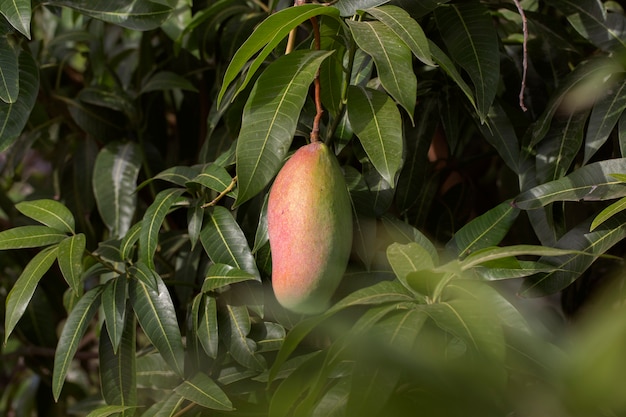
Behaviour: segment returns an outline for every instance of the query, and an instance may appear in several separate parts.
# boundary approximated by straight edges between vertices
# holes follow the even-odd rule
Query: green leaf
[[[431,241],[422,233],[417,229],[407,223],[390,216],[382,216],[382,223],[394,242],[401,244],[415,242],[427,251],[432,261],[436,265],[438,265],[439,261],[438,251]]]
[[[535,187],[522,193],[513,200],[512,205],[521,209],[530,210],[539,208],[556,201],[594,201],[611,199],[626,196],[626,185],[618,180],[611,178],[611,174],[623,171],[626,164],[626,158],[604,160],[581,167],[565,177]]]
[[[456,84],[468,99],[473,108],[477,110],[476,99],[472,90],[468,84],[465,81],[462,76],[456,68],[452,60],[433,42],[429,40],[429,45],[433,58],[436,63]]]
[[[162,356],[157,353],[150,353],[137,358],[136,364],[137,368],[137,384],[138,388],[158,389],[170,391],[175,387],[180,384],[180,377],[169,368],[164,362]]]
[[[520,294],[525,297],[534,296],[540,296],[557,292],[568,286],[584,273],[599,256],[603,254],[614,245],[626,238],[626,213],[621,213],[607,220],[593,231],[589,233],[591,219],[573,228],[559,239],[557,247],[565,249],[570,249],[572,253],[556,256],[547,256],[540,258],[539,262],[553,265],[553,270],[530,277],[524,281]]]
[[[111,405],[132,406],[137,405],[136,363],[136,323],[134,315],[127,315],[121,341],[118,349],[115,349],[111,342],[111,338],[108,334],[106,325],[102,326],[99,345],[99,363],[101,387],[101,392],[107,404]],[[122,417],[126,416],[131,414],[122,413]]]
[[[479,127],[485,139],[489,142],[502,158],[509,168],[515,173],[519,173],[519,162],[520,156],[519,147],[520,147],[515,130],[508,116],[498,102],[494,102],[487,115],[486,123],[483,124],[479,123]]]
[[[434,66],[435,64],[432,59],[428,41],[424,32],[420,25],[404,10],[399,7],[391,5],[368,9],[365,11],[389,27],[411,50],[416,57],[425,64]]]
[[[397,108],[391,99],[385,94],[375,90],[356,87],[349,87],[347,110],[350,123],[354,131],[375,168],[385,181],[392,186],[395,184],[396,177],[402,165],[403,139],[401,117]]]
[[[55,401],[59,399],[64,382],[72,360],[78,349],[82,338],[86,331],[91,321],[98,309],[102,287],[98,286],[89,291],[83,295],[70,313],[64,326],[59,339],[55,353],[52,380],[52,388]]]
[[[263,371],[266,367],[265,358],[256,352],[257,348],[256,343],[251,339],[247,337],[251,329],[251,323],[249,314],[246,306],[240,306],[226,305],[227,312],[226,319],[226,334],[224,341],[233,359],[245,367],[258,371]]]
[[[511,206],[510,201],[506,201],[491,209],[482,215],[474,219],[461,228],[448,243],[446,247],[454,252],[456,256],[463,258],[479,249],[496,245],[504,238],[517,218],[520,212],[519,210]]]
[[[198,306],[199,311],[196,330],[198,338],[204,350],[209,357],[213,358],[217,358],[219,339],[217,313],[217,302],[215,297],[199,294],[196,298],[202,301],[203,299],[202,306]]]
[[[197,88],[186,78],[171,71],[159,71],[151,76],[142,86],[139,95],[155,91],[171,90],[176,89],[198,92]]]
[[[417,89],[417,80],[413,71],[411,50],[390,28],[381,22],[371,21],[358,22],[354,21],[348,21],[350,29],[358,46],[373,58],[377,69],[378,76],[383,87],[407,112],[412,120],[415,108]]]
[[[213,163],[205,165],[200,173],[185,183],[188,188],[192,184],[199,184],[209,189],[216,191],[220,193],[226,190],[232,183],[233,179],[228,173],[225,168]],[[236,197],[236,193],[232,191],[227,194],[232,197]]]
[[[246,238],[236,221],[227,209],[220,206],[212,207],[208,218],[200,236],[201,241],[208,255],[215,264],[226,264],[247,272],[255,277],[256,281],[261,279],[253,256],[248,245]]]
[[[507,267],[498,267],[488,262],[483,266],[475,266],[474,271],[481,279],[489,281],[512,279],[525,277],[544,272],[549,272],[553,269],[552,265],[537,262],[527,261],[517,261],[517,259],[511,258],[502,258],[505,259],[511,259],[514,261],[514,265],[507,265]]]
[[[123,0],[93,1],[89,0],[52,0],[45,3],[49,5],[69,7],[85,15],[111,23],[133,30],[145,31],[157,28],[168,18],[172,10],[171,6],[154,1],[134,1],[130,2]]]
[[[331,56],[324,60],[320,66],[319,77],[321,87],[321,98],[323,106],[333,118],[340,117],[341,110],[343,105],[342,100],[345,78],[343,62],[346,53],[345,36],[346,28],[342,21],[332,18],[324,17],[319,21],[320,41],[320,50],[335,51]]]
[[[39,200],[23,201],[15,205],[16,209],[26,216],[47,226],[58,230],[65,233],[74,233],[75,223],[72,212],[63,204],[54,200],[44,199]]]
[[[7,36],[0,36],[0,100],[8,104],[17,102],[19,91],[19,54],[9,42]]]
[[[392,243],[387,249],[387,258],[395,274],[407,289],[413,290],[408,284],[406,278],[411,273],[417,271],[432,269],[435,265],[428,251],[417,243],[410,243],[406,244]]]
[[[17,139],[26,125],[33,107],[34,107],[39,89],[39,70],[36,62],[30,53],[23,51],[19,54],[19,95],[14,103],[6,103],[0,100],[0,152],[5,150],[11,146]]]
[[[620,212],[626,210],[626,196],[602,210],[594,219],[590,227],[590,231],[592,231],[607,220],[615,215]]]
[[[111,343],[114,353],[116,353],[121,342],[124,326],[126,319],[126,313],[127,281],[125,277],[118,276],[107,281],[104,285],[101,302],[104,317],[104,321],[107,327],[107,333]]]
[[[251,280],[257,280],[257,277],[245,271],[233,267],[229,265],[221,264],[213,264],[209,269],[206,277],[202,286],[202,292],[208,292],[218,288],[220,288],[233,283]]]
[[[185,191],[182,189],[167,189],[158,193],[153,202],[147,209],[144,215],[141,225],[141,229],[139,237],[139,260],[144,262],[149,268],[154,269],[154,257],[158,245],[159,237],[159,231],[166,217],[172,206],[182,194]]]
[[[87,417],[107,417],[115,414],[123,416],[125,411],[137,408],[132,406],[108,405],[109,406],[103,406],[96,409],[87,414]]]
[[[58,246],[58,263],[61,271],[66,281],[75,294],[81,294],[82,289],[81,284],[81,277],[83,270],[82,260],[86,245],[86,238],[84,234],[81,233],[67,238],[60,242]]]
[[[174,392],[165,395],[165,397],[151,406],[148,410],[141,415],[141,417],[173,417],[176,415],[176,411],[180,408],[185,401],[185,398]]]
[[[341,16],[351,16],[356,14],[358,10],[363,10],[379,6],[383,4],[388,2],[390,0],[338,0],[333,6],[340,10]]]
[[[234,409],[230,400],[221,388],[209,377],[205,373],[199,372],[191,378],[185,381],[173,390],[186,399],[203,407],[215,410],[220,410],[229,411]]]
[[[137,197],[135,193],[136,182],[141,164],[141,151],[138,145],[132,142],[113,142],[104,147],[99,153],[94,166],[93,187],[98,208],[102,219],[108,228],[113,238],[123,237],[130,228],[136,208]]]
[[[67,235],[55,229],[45,226],[20,226],[0,232],[0,250],[13,249],[19,249],[39,247],[58,243],[65,239]]]
[[[478,115],[483,123],[486,119],[496,93],[500,76],[500,58],[497,34],[488,10],[484,5],[478,2],[462,2],[439,7],[434,12],[438,28],[451,56],[468,74],[474,85]]]
[[[513,245],[502,247],[490,247],[484,248],[473,253],[466,257],[461,263],[462,270],[466,270],[478,265],[492,261],[511,257],[532,255],[537,256],[553,256],[566,255],[571,253],[572,249],[556,248],[534,245]]]
[[[181,377],[183,373],[184,349],[176,315],[176,311],[167,288],[158,274],[153,274],[158,283],[156,289],[149,287],[143,280],[136,278],[130,281],[130,300],[140,325],[148,338],[159,352],[167,364]]]
[[[30,30],[31,15],[32,13],[30,0],[0,0],[0,12],[14,28],[30,40],[31,39]]]
[[[131,260],[132,255],[132,251],[135,246],[135,244],[139,239],[141,230],[142,222],[138,222],[131,227],[126,234],[122,240],[119,247],[119,251],[120,255],[123,260]]]
[[[254,196],[266,186],[279,169],[288,150],[296,130],[298,120],[312,81],[322,61],[332,53],[324,51],[295,51],[272,62],[258,79],[246,103],[242,117],[242,127],[237,142],[236,164],[239,191],[235,205],[239,205]]]
[[[217,101],[219,106],[226,91],[237,75],[251,58],[256,55],[254,60],[248,69],[245,79],[241,82],[238,90],[234,97],[245,88],[265,59],[291,30],[312,17],[322,15],[337,16],[337,9],[315,4],[305,4],[297,7],[289,7],[271,15],[257,26],[254,31],[237,51],[230,62],[224,76],[223,83]]]
[[[57,252],[57,247],[55,246],[43,250],[34,256],[26,266],[8,294],[6,298],[6,302],[5,323],[4,328],[5,337],[4,344],[6,342],[20,319],[26,310],[41,278],[50,268],[56,258]]]
[[[202,165],[195,165],[193,166],[175,166],[162,171],[155,176],[154,175],[154,179],[158,179],[170,182],[181,187],[186,186],[186,183],[190,181],[194,178],[200,173],[202,169]],[[141,187],[147,182],[143,182],[140,186]]]
[[[607,140],[617,123],[626,108],[626,79],[593,106],[586,132],[583,164],[586,164],[591,158]]]

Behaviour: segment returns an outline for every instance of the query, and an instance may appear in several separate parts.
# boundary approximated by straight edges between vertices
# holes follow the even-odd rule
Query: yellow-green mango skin
[[[350,198],[341,169],[335,156],[323,142],[315,142],[299,148],[278,173],[269,195],[267,220],[272,259],[272,285],[276,298],[282,306],[295,312],[314,315],[325,310],[346,269],[352,245],[352,211]]]

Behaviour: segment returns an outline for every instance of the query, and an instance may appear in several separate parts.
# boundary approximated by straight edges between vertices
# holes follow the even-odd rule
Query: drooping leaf
[[[229,187],[233,181],[233,178],[228,173],[225,168],[213,163],[205,165],[201,171],[201,172],[187,182],[186,185],[197,184],[220,193],[224,192]],[[227,194],[232,197],[237,197],[236,189]]]
[[[184,350],[180,331],[176,317],[176,311],[167,288],[158,274],[154,274],[158,286],[155,290],[139,279],[132,279],[129,286],[131,303],[140,324],[146,335],[160,353],[167,364],[179,375],[183,375]]]
[[[233,409],[232,403],[226,394],[210,377],[200,371],[191,378],[186,380],[180,385],[173,390],[186,399],[203,407],[215,410],[220,410],[229,411]]]
[[[149,92],[176,89],[198,92],[197,88],[187,79],[176,73],[169,71],[159,71],[150,77],[142,86],[139,94],[144,94]]]
[[[241,82],[237,93],[241,92],[252,78],[265,59],[293,28],[314,16],[325,15],[338,16],[337,8],[314,4],[305,4],[297,7],[289,7],[271,15],[257,26],[254,31],[237,51],[230,62],[224,76],[222,87],[218,95],[218,105],[220,104],[226,91],[237,75],[251,58],[260,51],[248,69],[245,79]]]
[[[172,183],[181,187],[184,187],[188,181],[190,181],[200,173],[202,169],[202,165],[195,165],[193,166],[175,166],[167,169],[161,172],[154,176],[154,179],[160,179]],[[144,182],[138,187],[140,188],[146,183]]]
[[[557,247],[572,250],[577,252],[558,256],[548,256],[540,258],[540,262],[550,264],[554,267],[552,271],[531,276],[524,281],[520,294],[527,297],[538,296],[555,293],[569,285],[582,275],[592,263],[614,245],[626,238],[626,213],[621,213],[612,217],[590,232],[591,219],[573,228],[562,237],[557,243]]]
[[[118,276],[111,279],[104,284],[101,300],[102,309],[107,330],[107,334],[109,338],[114,353],[117,353],[119,347],[121,342],[124,328],[124,324],[126,321],[127,299],[127,280],[123,277]]]
[[[412,57],[410,48],[400,39],[396,33],[382,22],[372,21],[348,21],[350,29],[358,46],[373,58],[377,69],[378,76],[383,87],[407,112],[412,120],[415,108],[417,89],[417,80],[412,67]]]
[[[390,5],[367,9],[366,11],[391,29],[411,50],[416,57],[425,64],[434,66],[427,38],[421,26],[404,10],[399,7]]]
[[[219,336],[218,331],[217,308],[217,303],[216,298],[208,295],[199,295],[194,300],[194,307],[195,305],[195,301],[198,300],[197,325],[196,333],[204,350],[209,357],[216,358],[218,351]]]
[[[394,242],[402,244],[413,242],[415,242],[427,251],[435,266],[439,264],[439,257],[437,249],[427,237],[417,229],[413,227],[409,224],[390,216],[383,216],[382,220],[384,227],[391,236]]]
[[[120,243],[119,248],[119,252],[123,260],[130,260],[135,244],[139,239],[141,230],[142,223],[141,221],[134,224],[128,231]]]
[[[55,351],[54,366],[52,378],[52,385],[53,395],[55,400],[59,399],[64,382],[72,360],[78,350],[80,342],[97,310],[99,305],[102,287],[98,286],[85,293],[71,311],[63,328]]]
[[[19,65],[19,94],[15,102],[9,103],[0,100],[0,152],[5,150],[11,146],[22,132],[27,122],[36,100],[39,89],[39,71],[36,62],[30,53],[23,51],[19,55],[18,61]]]
[[[58,243],[68,236],[56,229],[45,226],[20,226],[0,232],[0,250],[13,249],[21,249],[45,246]]]
[[[440,67],[457,85],[468,99],[473,108],[477,110],[477,105],[474,93],[470,87],[465,81],[462,76],[456,68],[453,61],[433,42],[429,39],[429,46],[434,60]]]
[[[519,215],[520,210],[511,206],[510,201],[506,201],[491,209],[482,215],[472,220],[455,233],[454,237],[449,241],[446,247],[454,252],[458,257],[462,258],[477,250],[487,247],[497,245],[505,236]]]
[[[298,119],[311,83],[322,61],[332,53],[324,51],[295,51],[276,60],[259,77],[246,103],[242,117],[242,126],[237,142],[236,164],[239,190],[235,205],[239,205],[254,196],[266,186],[279,169],[288,150],[296,130]]]
[[[159,236],[159,232],[166,216],[175,202],[182,194],[185,191],[181,189],[167,189],[158,193],[153,202],[148,208],[145,213],[141,224],[141,229],[139,237],[139,260],[143,261],[149,268],[154,269],[154,257],[158,244]]]
[[[385,181],[393,187],[398,173],[402,165],[403,139],[400,113],[391,99],[385,94],[375,90],[354,87],[350,87],[348,95],[348,114],[352,128],[363,146],[371,162]]]
[[[30,30],[31,14],[32,16],[31,3],[29,0],[0,0],[0,12],[7,20],[11,25],[14,28],[30,40],[31,39]]]
[[[466,270],[482,264],[486,265],[491,262],[518,256],[526,256],[530,255],[537,256],[557,256],[570,254],[573,251],[570,249],[556,248],[544,246],[519,244],[521,245],[516,245],[501,247],[487,247],[479,250],[467,256],[460,264],[462,270]]]
[[[50,227],[66,233],[74,233],[75,223],[72,212],[63,204],[57,201],[48,199],[40,199],[42,200],[22,201],[15,206],[18,211],[30,218]]]
[[[96,409],[87,414],[87,417],[107,417],[113,415],[124,415],[124,412],[136,408],[132,406],[108,405],[109,406],[103,406]]]
[[[7,36],[0,36],[0,100],[7,104],[15,103],[17,100],[19,92],[19,54],[9,42]],[[3,11],[1,4],[0,6],[0,11]]]
[[[58,261],[59,267],[66,281],[75,294],[80,294],[82,289],[81,286],[81,277],[83,270],[83,266],[82,262],[86,244],[86,238],[84,234],[80,233],[69,237],[59,243],[58,248]]]
[[[320,66],[319,73],[320,84],[324,86],[321,90],[321,100],[324,107],[333,118],[340,117],[342,105],[341,97],[344,91],[345,76],[343,62],[347,50],[345,40],[345,34],[346,28],[344,23],[334,18],[322,17],[319,22],[320,40],[320,50],[335,51],[331,56],[324,60]]]
[[[224,341],[233,359],[245,367],[258,371],[263,371],[267,366],[264,357],[258,354],[256,344],[253,340],[247,337],[251,328],[251,323],[249,314],[246,306],[240,306],[226,305],[226,327],[225,325],[226,334]]]
[[[624,197],[602,210],[594,219],[590,227],[590,231],[592,231],[607,220],[617,214],[621,212],[626,210],[626,197]]]
[[[216,206],[211,209],[209,216],[203,229],[200,236],[201,242],[212,261],[217,264],[226,264],[247,272],[260,280],[260,276],[253,256],[249,247],[245,236],[236,221],[227,209],[220,206]]]
[[[601,161],[584,166],[564,177],[535,187],[522,193],[513,200],[513,206],[521,209],[528,210],[539,208],[556,201],[594,201],[618,198],[626,196],[626,185],[611,176],[611,174],[623,172],[626,162],[626,157]]]
[[[25,311],[32,298],[35,291],[40,280],[52,265],[57,255],[57,246],[44,249],[34,256],[26,266],[6,297],[6,305],[4,330],[5,332],[5,343]]]
[[[617,124],[620,117],[626,108],[626,80],[619,84],[605,97],[595,104],[591,113],[588,126],[586,130],[585,143],[584,163],[587,163],[590,159],[607,140],[611,132]]]
[[[113,237],[119,238],[124,236],[131,226],[136,207],[137,197],[135,193],[136,182],[141,164],[141,152],[138,145],[132,142],[112,142],[103,148],[98,155],[94,168],[93,184],[96,201],[101,216]]]
[[[176,415],[176,411],[180,408],[185,401],[185,398],[178,394],[169,390],[169,394],[159,401],[156,402],[141,415],[143,417],[172,417]]]
[[[439,30],[450,54],[455,61],[467,72],[473,83],[476,96],[476,106],[481,122],[485,121],[496,93],[500,74],[498,37],[487,8],[480,2],[462,2],[439,7],[434,12]]]
[[[495,102],[490,109],[485,123],[478,126],[482,133],[484,138],[490,143],[502,158],[509,168],[515,173],[519,173],[519,161],[520,157],[519,148],[520,146],[513,125],[499,103]]]
[[[102,326],[98,352],[99,351],[101,391],[107,405],[133,406],[137,406],[136,361],[136,324],[134,315],[127,315],[120,345],[116,350],[111,342],[111,338],[108,334],[106,325]],[[122,417],[132,415],[122,412]]]
[[[202,292],[208,292],[221,287],[234,283],[249,280],[256,280],[255,276],[247,272],[229,265],[221,264],[213,264],[209,269],[202,287]]]
[[[168,17],[173,9],[171,5],[165,4],[163,2],[149,1],[134,1],[130,2],[123,0],[94,1],[86,0],[50,0],[47,4],[59,6],[64,6],[69,7],[85,15],[121,26],[129,29],[143,31],[154,29],[159,27]]]

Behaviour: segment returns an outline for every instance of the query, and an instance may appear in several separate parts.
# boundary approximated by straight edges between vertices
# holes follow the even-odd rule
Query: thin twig
[[[288,42],[286,47],[285,54],[290,54],[288,53],[292,52],[295,47],[296,36],[297,32],[297,27],[295,27],[289,32]],[[294,6],[298,6],[302,5],[306,3],[306,0],[294,0]]]
[[[210,202],[206,203],[205,204],[201,206],[202,209],[207,208],[213,206],[214,206],[226,195],[234,189],[235,185],[237,182],[237,176],[234,176],[230,184],[214,199]]]
[[[323,108],[321,102],[321,88],[319,76],[319,67],[316,72],[314,80],[316,113],[313,123],[312,132],[311,130],[310,138],[311,142],[315,142],[319,141],[319,127],[321,118],[323,114]],[[314,34],[314,38],[315,50],[320,50],[321,46],[320,36],[319,25],[317,18],[315,16],[310,19],[313,27]]]
[[[527,72],[528,62],[527,44],[528,40],[528,34],[527,21],[526,16],[522,7],[519,0],[513,0],[516,6],[522,20],[523,38],[523,61],[522,63],[523,69],[521,85],[519,96],[519,105],[523,111],[527,111],[524,101],[524,93],[525,89]]]

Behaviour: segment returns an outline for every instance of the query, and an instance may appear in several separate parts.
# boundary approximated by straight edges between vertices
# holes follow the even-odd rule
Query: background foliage
[[[622,415],[626,410],[623,392],[625,315],[622,295],[626,224],[626,18],[619,2],[594,0],[446,1],[422,0],[349,0],[295,6],[287,1],[236,0],[0,1],[0,297],[3,301],[0,376],[0,416],[138,416],[267,415],[271,416],[488,415]],[[270,184],[287,156],[308,140],[321,102],[320,137],[334,149],[343,168],[355,212],[353,255],[332,307],[321,315],[303,318],[282,309],[273,299],[265,201]],[[318,73],[321,87],[319,101],[312,86]]]

